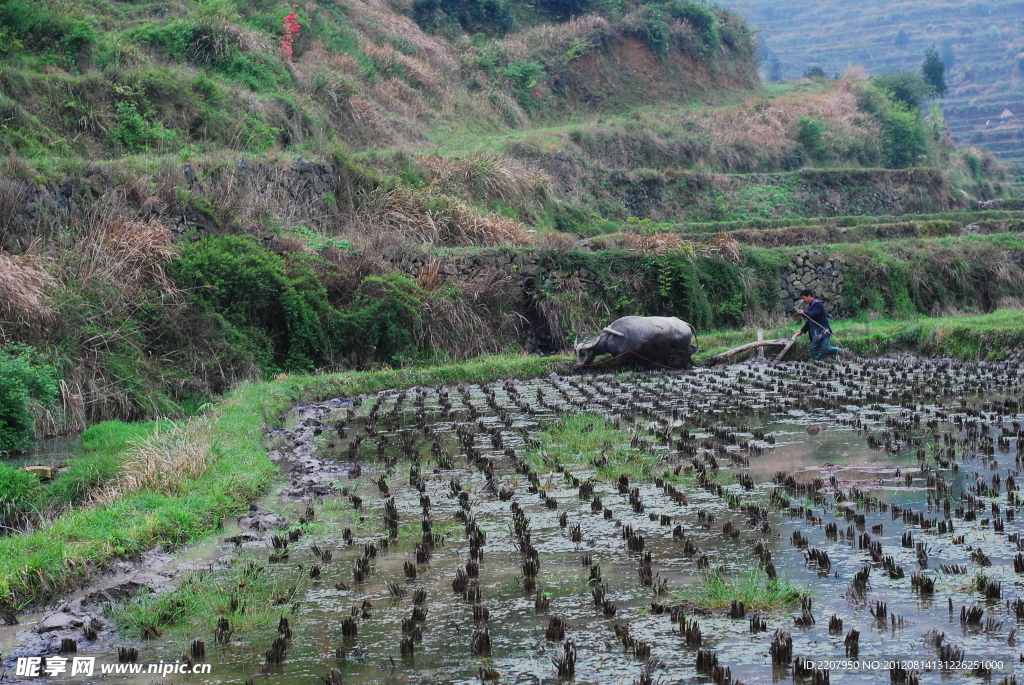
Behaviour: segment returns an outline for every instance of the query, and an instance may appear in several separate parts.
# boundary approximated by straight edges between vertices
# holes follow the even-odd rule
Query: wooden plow
[[[727,351],[714,355],[707,360],[706,365],[710,367],[716,365],[725,361],[731,357],[750,350],[757,349],[758,353],[758,358],[764,359],[764,348],[771,346],[782,346],[781,350],[774,358],[771,363],[774,364],[779,362],[789,350],[795,342],[800,333],[796,333],[790,338],[784,338],[769,340],[763,340],[763,331],[759,328],[757,341],[745,344]]]

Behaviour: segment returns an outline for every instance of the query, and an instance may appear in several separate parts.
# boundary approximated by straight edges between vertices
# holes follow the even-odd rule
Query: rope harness
[[[579,367],[584,368],[601,365],[615,360],[626,355],[630,355],[631,354],[643,360],[666,369],[676,371],[683,371],[687,369],[667,366],[646,358],[635,352],[631,351],[627,351],[620,354],[602,361],[597,362],[593,362],[589,364],[579,364]]]

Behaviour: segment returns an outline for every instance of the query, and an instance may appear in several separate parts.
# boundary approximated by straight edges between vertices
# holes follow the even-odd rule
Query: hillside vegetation
[[[945,64],[949,92],[941,104],[950,133],[959,145],[983,147],[999,155],[1006,163],[1024,166],[1024,2],[977,2],[973,0],[917,0],[894,3],[881,0],[847,3],[830,0],[801,0],[783,2],[776,0],[729,0],[723,4],[740,12],[757,31],[766,51],[761,71],[771,78],[796,79],[813,67],[819,67],[828,75],[843,73],[849,64],[864,65],[873,76],[891,69],[918,70],[927,47],[935,45]]]
[[[1,412],[1,452],[24,452],[30,422],[38,435],[85,428],[96,421],[185,415],[244,380],[279,374],[459,361],[490,353],[559,351],[618,315],[678,315],[704,330],[780,324],[790,295],[781,280],[797,246],[809,245],[846,266],[843,311],[861,318],[986,312],[1024,302],[1023,214],[1004,169],[990,156],[959,151],[936,123],[856,72],[837,80],[764,87],[758,81],[751,32],[733,12],[697,2],[524,3],[494,0],[282,4],[225,0],[165,3],[11,1],[0,8],[0,85],[5,124],[0,134],[0,365],[13,370],[0,384],[10,401]]]

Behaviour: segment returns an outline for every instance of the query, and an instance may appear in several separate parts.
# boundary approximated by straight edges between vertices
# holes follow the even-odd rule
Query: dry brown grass
[[[365,132],[368,137],[374,141],[373,147],[382,148],[391,145],[395,139],[392,131],[386,120],[372,102],[357,96],[349,99],[353,119]]]
[[[559,282],[557,292],[547,294],[536,301],[536,307],[544,321],[556,349],[563,350],[570,348],[573,341],[567,339],[569,331],[581,331],[600,330],[612,316],[611,309],[603,299],[592,297],[578,277],[572,276]],[[642,279],[623,275],[619,283],[624,292],[641,292],[645,289]]]
[[[443,192],[498,199],[510,203],[519,203],[546,196],[549,192],[551,181],[548,175],[535,168],[505,156],[478,152],[459,158],[435,155],[422,155],[417,158],[430,181],[439,185]]]
[[[405,54],[389,46],[385,47],[371,44],[364,47],[364,53],[383,73],[400,73],[417,85],[428,91],[438,91],[442,84],[442,77],[433,66],[424,61]]]
[[[143,287],[155,286],[165,295],[175,292],[174,284],[164,271],[164,265],[175,254],[170,230],[155,219],[145,220],[128,220],[122,217],[114,217],[107,226],[105,232],[94,237],[110,259],[107,269],[110,278],[120,284],[127,293],[136,292]]]
[[[590,239],[590,244],[593,249],[606,250],[623,249],[656,254],[663,254],[673,252],[680,252],[693,256],[711,256],[720,257],[734,264],[738,264],[740,259],[739,243],[725,233],[721,233],[712,241],[703,242],[683,239],[678,234],[667,232],[659,232],[646,235],[634,232],[624,232],[599,236]]]
[[[863,65],[855,64],[848,64],[843,75],[843,80],[851,83],[865,81],[869,78],[867,70]]]
[[[9,179],[4,177],[0,177],[0,224],[4,229],[0,234],[0,249],[4,244],[5,234],[15,226],[20,216],[27,208],[27,184]]]
[[[444,284],[444,278],[439,274],[440,266],[440,261],[435,257],[431,257],[426,262],[419,270],[417,277],[417,283],[424,291],[431,292],[438,290]]]
[[[747,102],[738,107],[719,111],[708,111],[693,114],[688,118],[711,136],[712,144],[708,157],[711,163],[730,171],[753,171],[765,163],[776,164],[787,148],[794,147],[796,128],[802,115],[827,121],[834,137],[841,139],[877,139],[879,135],[878,125],[860,110],[852,84],[848,81],[840,80],[824,92],[797,97]]]
[[[576,41],[597,32],[609,31],[611,26],[607,20],[594,14],[587,14],[559,23],[546,23],[506,37],[501,44],[507,54],[513,59],[523,60],[533,55],[555,52],[563,53]]]
[[[372,93],[376,101],[382,105],[386,110],[407,120],[419,120],[427,114],[428,108],[417,91],[407,84],[395,78],[379,82],[373,86]]]
[[[346,9],[354,21],[360,33],[365,39],[364,49],[379,35],[383,34],[401,42],[405,45],[415,49],[417,57],[430,65],[440,73],[452,73],[458,65],[449,48],[441,39],[425,34],[410,17],[397,12],[382,3],[368,2],[361,0],[354,0],[346,5]]]
[[[52,313],[47,290],[55,285],[55,281],[45,268],[43,260],[33,255],[10,255],[0,250],[0,312],[5,312],[9,315],[20,315],[29,319],[47,320]]]
[[[564,252],[574,249],[577,245],[577,241],[576,237],[570,234],[558,231],[547,231],[537,235],[533,239],[533,244],[538,251],[543,252]]]
[[[458,361],[482,355],[497,353],[507,349],[507,345],[518,338],[517,322],[524,320],[514,311],[514,304],[521,293],[510,275],[493,267],[479,271],[466,284],[447,283],[445,289],[437,288],[424,302],[419,346],[425,352],[442,350],[452,359]]]
[[[205,472],[211,459],[215,456],[212,444],[212,432],[211,419],[203,417],[178,424],[166,421],[160,422],[158,432],[152,437],[133,444],[124,462],[122,472],[118,477],[91,498],[92,504],[113,504],[133,492],[148,491],[168,495],[180,494],[182,485],[185,481],[197,478]]]
[[[408,240],[431,246],[523,246],[530,242],[527,230],[521,223],[498,215],[478,212],[460,200],[444,195],[436,195],[420,189],[400,187],[389,191],[374,190],[360,207],[357,219],[364,235],[377,245]]]

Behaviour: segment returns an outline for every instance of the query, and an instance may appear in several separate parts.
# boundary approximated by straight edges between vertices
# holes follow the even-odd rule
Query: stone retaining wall
[[[827,312],[831,315],[839,315],[842,311],[843,278],[841,257],[828,258],[817,250],[800,249],[795,252],[788,266],[784,269],[780,279],[780,298],[787,312],[791,312],[798,308],[803,308],[803,303],[800,298],[800,291],[806,288],[812,289],[817,297],[824,302]]]
[[[569,279],[577,280],[585,290],[597,287],[594,273],[582,266],[571,270],[559,270],[551,258],[529,251],[504,248],[483,249],[469,253],[429,254],[403,253],[399,248],[387,248],[382,256],[393,264],[398,271],[414,279],[418,277],[425,266],[434,259],[438,262],[438,275],[466,282],[485,269],[493,268],[508,274],[524,296],[532,296],[539,289],[557,289],[560,283]],[[790,262],[780,274],[780,299],[785,310],[791,312],[804,306],[798,293],[805,288],[811,288],[824,303],[830,315],[841,315],[843,290],[842,257],[827,258],[816,250],[800,249],[795,251]]]

